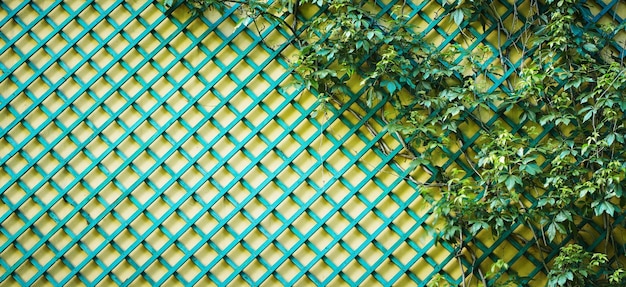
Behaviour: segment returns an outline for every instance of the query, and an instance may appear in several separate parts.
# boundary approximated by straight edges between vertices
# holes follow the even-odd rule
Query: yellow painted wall
[[[435,247],[424,223],[427,206],[414,185],[399,175],[409,163],[380,153],[374,134],[349,112],[312,118],[309,114],[316,104],[314,96],[291,87],[287,61],[297,51],[281,45],[285,38],[273,30],[262,44],[253,29],[236,28],[235,19],[216,13],[207,13],[205,19],[193,18],[182,8],[167,17],[150,1],[34,1],[4,1],[0,5],[1,64],[0,99],[0,286],[65,284],[73,286],[127,284],[146,286],[157,284],[210,286],[219,284],[276,286],[288,282],[300,287],[325,283],[335,287],[357,281],[363,286],[412,285],[436,272],[439,264],[450,260],[450,253],[440,245]],[[386,133],[381,139],[397,153],[401,148],[399,142]],[[461,274],[454,259],[445,269],[455,279]],[[381,123],[369,118],[369,125],[382,132]]]

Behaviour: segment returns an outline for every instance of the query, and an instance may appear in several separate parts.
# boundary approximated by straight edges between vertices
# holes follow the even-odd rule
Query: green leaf
[[[520,186],[522,182],[521,179],[517,176],[513,175],[509,175],[506,179],[505,184],[508,190],[512,190],[514,189],[516,184],[520,184]]]
[[[596,190],[595,187],[591,186],[586,186],[580,190],[580,197],[584,197],[588,194],[593,194],[595,191]]]
[[[396,86],[396,82],[394,81],[390,81],[386,80],[381,83],[386,87],[390,94],[392,94],[396,91],[397,87]]]
[[[452,11],[451,14],[450,14],[455,24],[456,23],[459,27],[463,21],[464,17],[463,11],[460,9],[459,9]]]
[[[241,19],[236,23],[234,30],[238,29],[241,26],[247,26],[251,23],[253,22],[253,18],[249,17],[245,17]]]
[[[563,222],[569,219],[570,221],[572,220],[572,216],[571,215],[568,211],[562,210],[556,215],[554,220],[557,222]]]
[[[606,139],[608,145],[612,145],[616,137],[615,133],[612,133],[610,134],[606,137]]]
[[[587,43],[583,45],[583,48],[588,51],[591,52],[597,52],[598,50],[597,46],[595,44],[589,43]]]
[[[562,118],[558,118],[555,122],[556,125],[561,124],[568,125],[570,124],[570,120],[569,118],[565,118],[561,117]]]
[[[421,163],[422,165],[422,161],[417,159],[415,159],[411,161],[407,170],[412,171],[416,169]]]
[[[590,110],[584,115],[583,120],[583,122],[585,122],[589,120],[593,115],[595,111],[594,110]]]
[[[375,96],[375,92],[373,87],[370,87],[367,92],[366,104],[368,107],[372,107],[373,105],[373,100]]]
[[[465,110],[465,106],[461,105],[457,105],[459,106],[455,106],[448,109],[447,114],[454,116],[458,115],[461,111]]]
[[[557,117],[556,116],[555,114],[549,114],[540,118],[540,122],[539,120],[540,125],[545,126],[548,122],[555,121],[553,120]]]
[[[537,164],[533,163],[532,164],[526,165],[524,169],[528,174],[533,175],[541,174],[542,170]]]
[[[553,223],[549,225],[547,231],[546,231],[548,238],[550,241],[554,240],[554,239],[556,235],[556,223]]]
[[[473,224],[472,224],[469,231],[473,235],[479,234],[477,233],[484,228],[488,227],[488,224],[484,222],[477,222]]]
[[[548,204],[549,203],[554,204],[550,202],[554,200],[549,199],[551,198],[544,197],[540,199],[537,204],[537,207],[542,207]]]
[[[596,215],[596,216],[600,216],[601,214],[605,213],[613,217],[616,210],[616,207],[611,203],[607,201],[604,201],[596,206],[595,205],[594,211]]]

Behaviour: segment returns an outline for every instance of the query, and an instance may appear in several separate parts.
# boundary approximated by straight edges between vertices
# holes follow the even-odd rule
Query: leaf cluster
[[[372,1],[332,0],[280,0],[278,4],[262,0],[184,0],[197,13],[211,7],[221,9],[228,3],[241,5],[251,20],[262,17],[288,27],[298,38],[299,57],[294,64],[294,71],[301,85],[318,96],[322,108],[343,99],[358,97],[364,108],[383,108],[382,116],[389,120],[388,131],[400,134],[408,143],[406,147],[414,155],[412,167],[420,166],[434,173],[426,185],[435,183],[436,189],[422,192],[432,203],[432,211],[441,226],[436,236],[462,250],[470,248],[480,233],[517,240],[513,230],[520,227],[531,232],[536,251],[545,264],[550,286],[578,286],[602,277],[615,285],[623,279],[624,242],[616,242],[615,234],[626,225],[622,215],[626,204],[624,189],[626,174],[626,67],[624,63],[624,43],[616,43],[616,35],[625,30],[626,24],[594,24],[589,8],[575,0],[529,1],[523,24],[515,27],[505,25],[497,2],[489,0],[445,1],[435,21],[448,21],[461,35],[446,46],[427,41],[427,33],[412,24],[402,3],[382,10]],[[467,31],[470,26],[496,27],[499,43],[514,43],[503,47],[480,43]],[[603,251],[594,253],[583,248],[602,249],[598,244],[590,245],[583,236],[589,227],[600,225],[600,236],[605,237]],[[487,276],[478,274],[483,285],[494,285],[508,268],[503,261]],[[310,19],[298,17],[298,6],[314,5],[320,12]],[[304,21],[301,28],[285,21],[285,14]],[[440,275],[431,282],[446,281]],[[518,278],[512,273],[507,278]]]
[[[595,285],[592,275],[598,272],[598,267],[608,262],[608,255],[601,253],[594,253],[586,251],[579,244],[570,244],[561,248],[559,255],[555,258],[553,267],[548,274],[549,278],[548,287],[567,286],[591,286]]]

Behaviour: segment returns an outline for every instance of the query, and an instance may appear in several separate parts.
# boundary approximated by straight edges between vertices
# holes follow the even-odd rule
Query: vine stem
[[[462,229],[459,233],[460,248],[455,257],[456,257],[457,260],[462,273],[462,286],[465,287],[466,287],[465,273],[462,262],[461,257],[464,246],[463,232]]]
[[[462,148],[464,144],[463,143],[461,139],[459,137],[457,144],[458,147],[460,151],[461,151],[469,165],[472,169],[480,178],[484,183],[485,181],[485,193],[486,195],[489,189],[489,185],[484,179],[480,172],[475,168],[475,164],[474,164],[466,153],[464,149]]]
[[[540,255],[542,259],[541,262],[546,271],[549,270],[547,265],[545,261],[544,249],[545,247],[541,245],[540,241],[535,231],[532,227],[533,226],[529,219],[527,217],[525,220],[528,225],[529,229],[530,229],[536,245],[538,249]],[[525,245],[527,242],[527,240],[519,234],[514,233],[512,233],[517,235],[516,237],[522,241]],[[545,252],[549,253],[549,250],[545,250]],[[545,240],[544,243],[545,245]]]
[[[411,159],[417,159],[417,157],[409,148],[407,144],[404,140],[404,139],[398,131],[394,132],[397,138],[403,147],[404,149],[408,154],[409,155],[399,154],[402,156]],[[384,117],[384,113],[385,112],[381,113],[381,118],[383,122],[387,125],[389,125],[389,123],[385,116]],[[429,170],[425,170],[431,175],[433,174]]]
[[[288,24],[285,20],[280,17],[266,11],[259,10],[255,10],[259,16],[264,15],[269,17],[272,19],[277,21],[283,26],[290,30],[294,36],[294,38],[298,38],[297,27],[297,11],[299,4],[299,0],[296,0],[292,14],[294,17],[294,21],[292,25]],[[223,2],[238,4],[250,7],[250,1],[240,0],[224,0]]]
[[[510,33],[504,28],[504,24],[501,18],[498,14],[497,10],[494,6],[493,1],[490,6],[492,10],[494,18],[497,18],[497,35],[499,59],[502,66],[503,71],[503,75],[507,75],[506,74],[508,70],[507,65],[505,62],[506,58],[502,49],[502,31],[506,32],[505,33],[507,38],[510,38]],[[506,83],[510,91],[515,91],[509,79],[506,79]]]
[[[604,96],[608,91],[612,85],[616,82],[623,72],[626,71],[626,69],[622,69],[613,79],[606,89],[603,92],[599,97],[600,98]]]
[[[483,286],[488,286],[487,283],[485,276],[484,276],[482,271],[480,268],[480,266],[476,266],[476,261],[477,259],[475,254],[472,249],[468,248],[467,248],[472,258],[472,266],[477,269],[478,274],[480,279],[483,284]]]
[[[403,178],[412,182],[417,185],[421,186],[430,187],[442,187],[447,185],[440,183],[426,183],[420,182],[415,179],[409,174]],[[398,139],[403,146],[404,150],[409,153],[409,155],[403,154],[398,154],[398,156],[404,157],[410,159],[416,159],[417,157],[411,152],[406,143],[403,139],[399,133],[396,133]],[[382,153],[388,156],[391,152],[391,148],[381,139],[377,141],[379,148]],[[368,121],[365,121],[363,125],[364,125],[370,134],[374,137],[378,136],[378,133]],[[346,110],[358,119],[363,121],[363,116],[349,107]],[[334,103],[340,106],[344,104],[332,94],[330,98]],[[431,175],[433,173],[426,169],[422,169]],[[382,115],[382,119],[387,125],[388,123]]]
[[[321,175],[322,183],[323,187],[326,183],[325,174],[326,167],[325,169],[324,163],[325,159],[321,152],[319,152],[322,148],[324,138],[324,134],[323,131],[327,128],[325,127],[327,120],[326,113],[325,111],[323,115],[324,119],[324,123],[320,126],[319,133],[319,138],[318,149],[319,157],[321,168]]]

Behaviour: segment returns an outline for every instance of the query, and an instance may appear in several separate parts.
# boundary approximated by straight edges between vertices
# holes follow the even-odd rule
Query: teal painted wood
[[[230,43],[241,31],[225,35],[214,29],[231,16],[234,8],[214,23],[202,19],[211,28],[197,38],[184,29],[190,22],[181,23],[173,19],[176,29],[169,37],[162,37],[153,30],[166,18],[162,14],[150,25],[139,15],[152,4],[148,3],[137,9],[118,1],[104,10],[94,3],[86,3],[73,12],[67,5],[57,3],[39,11],[35,4],[29,5],[40,14],[28,25],[21,25],[22,30],[12,38],[2,37],[7,44],[1,48],[7,51],[39,21],[49,21],[56,28],[44,39],[36,39],[38,44],[26,52],[16,51],[21,60],[10,67],[4,65],[3,79],[17,84],[19,88],[8,95],[3,93],[3,106],[16,118],[1,130],[2,135],[13,148],[1,157],[3,170],[11,177],[2,187],[3,196],[12,185],[17,184],[27,193],[15,203],[3,197],[10,210],[2,214],[2,221],[6,223],[13,214],[19,216],[24,224],[12,233],[2,229],[8,240],[2,243],[1,251],[13,245],[24,255],[11,264],[0,258],[5,271],[0,279],[6,283],[9,277],[21,285],[31,285],[42,277],[56,285],[65,285],[76,277],[87,285],[97,284],[107,276],[120,285],[125,285],[141,275],[150,284],[160,284],[172,276],[185,282],[176,271],[189,260],[203,266],[193,255],[202,243],[188,251],[178,240],[182,232],[191,229],[203,234],[196,224],[198,219],[206,212],[219,219],[219,225],[203,236],[203,242],[221,252],[189,284],[207,276],[215,282],[220,280],[211,275],[210,269],[221,260],[235,266],[226,254],[238,243],[246,244],[243,237],[258,226],[261,219],[274,212],[274,208],[290,195],[289,190],[303,184],[316,185],[306,179],[321,163],[304,170],[291,167],[303,175],[297,182],[287,185],[275,180],[281,171],[288,167],[298,154],[305,151],[316,154],[311,145],[315,138],[303,139],[293,132],[296,126],[308,117],[313,107],[304,108],[292,102],[298,91],[287,94],[278,85],[283,82],[287,73],[274,80],[262,70],[274,59],[287,69],[287,63],[276,56],[287,46],[271,49],[258,42],[273,30],[260,37],[246,30],[254,40],[254,45],[239,47]],[[280,218],[286,222],[274,235],[265,231],[270,238],[262,246],[277,245],[285,255],[274,265],[264,264],[269,271],[263,277],[268,278],[285,260],[293,260],[303,270],[294,277],[310,276],[314,282],[321,282],[306,270],[316,261],[309,262],[308,267],[289,257],[299,246],[306,245],[319,252],[307,239],[331,214],[324,216],[315,229],[302,233],[290,225],[316,201],[303,202],[293,197],[302,207],[291,218]],[[302,144],[291,156],[282,155],[285,159],[274,172],[268,170],[243,146],[257,135],[268,145],[263,154],[275,149],[281,139],[290,134]],[[274,203],[264,202],[268,208],[257,220],[246,214],[253,224],[239,235],[227,223],[240,212],[246,215],[245,204],[253,199],[264,201],[257,192],[273,181],[285,192]],[[259,166],[269,177],[257,187],[257,191],[240,203],[227,194],[238,182],[253,190],[242,178],[255,166]],[[161,194],[171,185],[177,183],[190,191],[199,189],[203,181],[211,181],[220,191],[219,196],[206,203],[191,191],[175,202]],[[144,271],[152,261],[163,261],[163,251],[173,246],[185,251],[185,255],[159,280]],[[258,74],[270,84],[268,91],[279,89],[286,99],[273,110],[262,102],[266,95],[255,95],[246,85]],[[217,93],[212,87],[221,79],[228,77],[236,83],[235,91],[219,96],[219,104],[209,110],[198,104],[200,97],[210,91]],[[202,170],[203,176],[193,187],[180,180],[181,174],[195,166],[196,161],[207,154],[220,161],[212,170]],[[223,227],[238,239],[222,250],[209,239]],[[254,161],[239,173],[226,164],[239,150]],[[303,239],[288,249],[273,240],[288,228]],[[242,89],[254,99],[245,110],[237,111],[229,101]],[[270,140],[260,132],[273,118],[285,129],[276,140]],[[235,209],[225,217],[221,217],[210,208],[222,197],[235,204]],[[178,209],[190,197],[203,204],[202,210],[192,217],[188,217]],[[255,68],[255,72],[244,79],[238,79],[229,71],[242,60]],[[294,123],[286,123],[276,115],[289,104],[293,104],[301,113]],[[178,171],[171,170],[164,162],[177,150],[189,161]],[[194,41],[186,50],[177,51],[167,44],[181,32]],[[263,46],[270,56],[258,66],[246,56],[257,44]],[[222,186],[211,177],[223,166],[237,175],[227,186]],[[170,231],[162,227],[163,222],[175,214],[184,217],[187,223],[178,231]],[[173,177],[162,186],[157,186],[147,178],[161,166]],[[146,238],[158,229],[168,236],[167,242],[158,249],[146,244]],[[233,150],[224,156],[216,153],[210,148],[225,137],[236,143]],[[165,137],[173,146],[161,157],[149,148],[159,136]],[[181,88],[192,76],[198,78],[205,86],[198,95],[191,95]],[[258,104],[269,116],[256,127],[245,118]],[[157,193],[145,202],[138,201],[132,194],[144,182]],[[128,255],[139,246],[145,246],[153,256],[142,264],[135,262]],[[167,100],[178,90],[190,101],[179,111],[168,105]],[[145,173],[133,164],[144,151],[157,161]],[[126,198],[138,208],[127,220],[114,210]],[[198,43],[212,31],[223,40],[213,52]],[[196,45],[207,55],[196,67],[183,58]],[[190,71],[179,83],[174,80],[167,72],[179,61]],[[132,228],[132,221],[142,213],[155,223],[141,233]],[[109,204],[99,193],[112,183],[124,192]],[[21,114],[13,108],[13,101],[23,92],[34,102]],[[119,6],[133,13],[125,22],[117,23],[106,17]],[[211,61],[222,70],[215,79],[204,79],[199,70]],[[160,198],[172,206],[158,218],[146,210]],[[46,14],[58,7],[72,14],[59,25],[48,19]],[[38,78],[50,85],[46,95],[38,98],[28,90]],[[61,66],[65,75],[57,82],[49,81],[44,74],[55,62]],[[241,120],[252,132],[239,142],[229,132]],[[135,38],[131,37],[122,29],[136,18],[146,28]],[[73,39],[61,31],[72,19],[77,21],[85,28]],[[41,206],[40,211],[28,218],[18,211],[31,198]],[[48,118],[36,127],[30,127],[26,118],[39,107]],[[129,278],[120,278],[112,271],[124,261],[128,261],[135,271]],[[220,132],[207,142],[196,132],[206,124],[213,124]],[[56,33],[68,42],[57,54],[45,46]],[[175,85],[164,97],[151,88],[162,77]],[[88,220],[87,226],[77,234],[67,227],[68,222],[79,215]],[[22,83],[13,73],[24,62],[36,71]],[[57,125],[63,132],[48,143],[40,135],[48,125]],[[117,179],[129,167],[141,176],[127,187]],[[226,47],[233,49],[239,55],[229,63],[221,63],[215,56]],[[94,230],[106,239],[92,249],[83,242],[86,235]],[[90,59],[101,49],[114,56],[105,66],[100,67]],[[52,57],[41,67],[31,64],[29,58],[41,49]],[[88,34],[99,42],[92,51],[83,51],[76,43]],[[156,128],[155,134],[145,140],[134,133],[146,121]],[[88,255],[76,265],[66,258],[70,249],[77,246]],[[159,74],[149,80],[144,80],[136,74],[145,65],[155,65]],[[225,126],[213,117],[224,108],[236,114],[236,118]],[[90,6],[98,12],[98,17],[88,25],[76,16]],[[107,45],[119,33],[130,43],[119,53]],[[102,77],[112,86],[102,97],[89,88]],[[44,102],[51,93],[57,93],[64,103],[54,111],[47,109]],[[205,115],[193,126],[182,119],[183,114],[193,108]],[[47,173],[38,165],[49,152],[60,163]],[[81,274],[93,260],[103,271],[91,281]],[[188,154],[181,146],[193,137],[204,147],[194,155]],[[101,162],[113,153],[124,160],[116,170],[109,170]],[[46,188],[48,183],[59,193],[46,203],[38,199],[36,194]],[[175,123],[180,123],[188,132],[179,140],[175,140],[166,131]],[[64,157],[54,150],[67,137],[77,147]],[[110,232],[105,231],[99,224],[110,213],[121,225]],[[94,218],[86,211],[88,202],[95,199],[104,206],[104,211]],[[71,94],[64,95],[58,88],[71,78],[80,85],[80,89]],[[45,216],[51,216],[55,226],[45,233],[39,231],[34,225]],[[54,181],[53,176],[66,169],[75,179],[62,187]],[[60,262],[71,270],[58,282],[49,269]],[[175,60],[169,63],[157,63],[152,60],[163,48],[175,55]],[[27,250],[18,241],[26,235],[28,230],[33,230],[39,240]],[[163,106],[173,117],[161,125],[150,116]],[[115,30],[104,38],[91,30],[103,21],[109,23]],[[73,206],[65,216],[57,216],[50,208],[62,200]],[[154,36],[159,44],[151,51],[145,51],[137,44],[148,35]],[[122,59],[134,48],[145,57],[133,67]],[[107,177],[95,187],[83,178],[92,171],[100,171]],[[114,241],[126,230],[137,239],[124,249]],[[107,265],[98,257],[111,245],[120,255]],[[139,147],[134,153],[126,154],[117,147],[128,138],[138,143]],[[243,268],[261,252],[261,247],[222,283],[226,284],[243,273]],[[127,94],[121,86],[133,78],[143,86],[136,94]],[[22,124],[30,134],[19,142],[13,140],[9,132]],[[45,149],[34,156],[24,151],[27,144],[35,140],[41,141]],[[49,248],[56,255],[41,264],[35,259],[35,253],[45,247]],[[118,91],[127,102],[115,109],[108,107],[106,101]],[[136,102],[146,92],[158,102],[146,111]],[[86,147],[97,137],[107,144],[107,149],[94,154]],[[27,172],[34,169],[44,178],[31,187],[24,183]],[[77,73],[82,65],[91,65],[97,73],[85,82]],[[14,171],[7,162],[18,154],[25,158],[29,164]],[[71,239],[62,247],[50,243],[51,238],[63,230]],[[79,117],[67,126],[57,118],[66,110],[73,110]],[[86,92],[95,102],[83,111],[74,104]],[[82,59],[71,66],[59,59],[73,49]],[[78,186],[84,186],[89,192],[88,197],[77,199],[66,194]],[[121,120],[121,114],[132,108],[142,116],[133,123]],[[115,123],[125,131],[115,138],[108,138],[103,131]],[[128,72],[117,81],[107,74],[118,63]],[[80,171],[70,165],[71,159],[85,157],[92,162]],[[110,116],[97,124],[88,118],[99,107]],[[28,278],[21,278],[18,269],[30,263],[38,270]],[[86,139],[79,139],[73,134],[84,122],[92,131]],[[28,6],[23,4],[11,11],[5,22]],[[329,153],[345,148],[337,140]],[[370,149],[375,142],[361,136]],[[251,277],[242,276],[252,284]],[[325,188],[330,187],[334,181],[329,181]],[[350,135],[359,127],[353,126]],[[316,197],[324,197],[321,191]],[[337,113],[332,120],[339,118]]]
[[[138,280],[150,285],[168,285],[173,279],[185,285],[202,285],[205,278],[217,285],[305,284],[332,285],[338,280],[347,285],[365,285],[375,281],[382,285],[405,284],[424,286],[437,273],[460,285],[461,271],[448,273],[456,264],[457,249],[432,237],[436,229],[428,224],[429,212],[414,209],[424,199],[397,157],[403,148],[398,142],[387,155],[376,147],[380,140],[394,140],[384,130],[372,136],[364,127],[369,121],[385,126],[377,114],[382,105],[369,109],[356,99],[365,89],[350,93],[350,100],[321,120],[309,116],[318,104],[301,104],[302,89],[287,88],[290,68],[287,58],[291,33],[268,23],[258,36],[256,28],[241,26],[227,32],[237,21],[236,8],[198,18],[181,14],[165,15],[160,4],[117,1],[109,3],[89,1],[74,6],[57,0],[45,7],[34,2],[0,2],[0,179],[0,227],[0,286],[37,284],[43,281],[59,286],[81,283],[85,285],[112,284],[127,286]],[[501,246],[513,246],[518,252],[506,261],[511,265],[524,260],[533,264],[524,270],[530,278],[542,275],[542,262],[531,254],[531,242],[523,244],[504,235],[491,242],[474,241],[482,252],[476,262],[500,259],[496,251]],[[460,34],[460,29],[444,29],[444,17],[431,18],[426,11],[429,1],[406,2],[409,18],[422,18],[427,30],[436,32],[443,40],[439,49],[451,44]],[[624,21],[616,11],[619,0],[597,4],[601,9],[597,15],[587,15],[592,23],[606,16],[620,23]],[[517,123],[492,104],[493,115],[485,124],[505,121],[516,133],[526,122]],[[492,25],[483,33],[462,24],[476,39],[469,48],[483,44],[497,51],[485,38],[496,29]],[[488,74],[495,90],[522,64],[522,58],[500,76]],[[463,151],[443,150],[450,158],[443,168],[455,164],[468,171],[472,168],[459,159]],[[396,2],[379,3],[379,17],[389,13]],[[356,105],[368,111],[355,120],[347,110]],[[470,149],[478,134],[464,137],[462,150]],[[502,17],[514,16],[514,4],[499,2],[507,9]],[[80,41],[91,38],[98,43],[86,51]],[[36,32],[40,25],[51,26],[44,38]],[[282,38],[279,45],[270,47],[263,39]],[[300,134],[301,125],[310,125],[317,132]],[[314,159],[309,165],[298,162],[304,154]],[[393,170],[392,180],[385,180],[382,169]],[[501,47],[507,49],[519,44],[507,39]],[[97,59],[100,52],[110,57],[103,65]],[[342,134],[333,132],[332,125],[346,127]],[[68,30],[74,22],[82,28],[78,33]],[[320,233],[330,237],[324,243],[315,240]],[[214,252],[208,259],[200,256],[206,248]],[[378,221],[375,229],[365,224],[373,218]],[[548,127],[535,141],[551,135]],[[322,170],[329,176],[320,181],[316,176]],[[463,260],[466,276],[470,274],[470,264]],[[153,236],[160,234],[166,237],[154,244]],[[98,30],[109,25],[111,30],[103,35]],[[219,70],[207,76],[206,66]],[[239,46],[241,36],[248,39],[246,46]],[[260,48],[267,57],[255,59]],[[187,234],[194,234],[198,239],[190,243]],[[319,149],[321,140],[326,141],[326,150]],[[127,44],[117,48],[120,36]],[[107,163],[112,158],[118,158],[118,165]],[[193,33],[198,24],[207,29]],[[278,75],[272,70],[278,67],[285,72]],[[208,186],[216,190],[208,199]],[[291,233],[298,239],[282,240]],[[327,266],[328,272],[319,271],[317,266]],[[154,271],[154,266],[163,266],[165,271]],[[133,89],[126,87],[134,82],[140,86]],[[362,208],[349,209],[356,201]],[[374,164],[362,160],[374,156]],[[211,96],[213,105],[202,103]],[[160,32],[165,26],[172,27],[167,33]],[[498,59],[490,57],[483,67]],[[183,45],[175,42],[182,38],[188,41]],[[219,43],[206,43],[213,36]],[[97,88],[103,81],[109,89]],[[158,60],[165,51],[167,61]],[[97,141],[105,147],[92,148]],[[348,144],[357,140],[358,149]],[[200,83],[193,90],[188,83]],[[277,250],[270,257],[265,250]],[[213,165],[202,164],[208,157]],[[390,265],[394,274],[384,272]],[[144,78],[145,70],[155,71]],[[32,37],[33,45],[23,44]],[[191,213],[188,205],[198,206]],[[347,255],[338,257],[336,249]],[[341,165],[332,165],[340,157]],[[366,255],[375,249],[378,255]],[[285,150],[284,144],[296,146]],[[319,211],[317,205],[329,206]],[[165,81],[169,87],[159,88]]]

